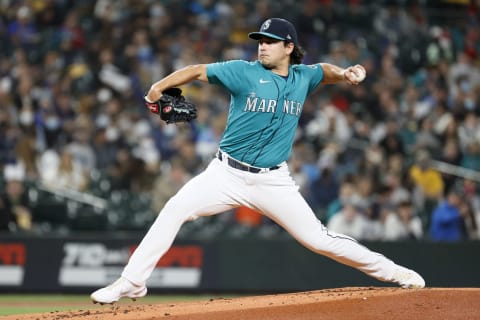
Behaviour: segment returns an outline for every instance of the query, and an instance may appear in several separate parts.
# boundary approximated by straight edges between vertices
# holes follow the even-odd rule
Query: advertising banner
[[[235,239],[219,238],[217,239],[176,241],[157,264],[146,284],[151,292],[286,292],[357,286],[391,286],[391,284],[378,281],[353,268],[348,267],[308,250],[292,239]],[[102,235],[94,235],[73,237],[0,235],[0,292],[39,292],[86,293],[117,280],[142,237],[125,237]],[[480,286],[480,277],[478,270],[480,263],[480,242],[439,243],[427,242],[376,242],[366,243],[367,247],[384,254],[395,261],[414,269],[423,275],[429,287],[463,287]]]
[[[64,242],[63,247],[63,257],[59,274],[59,285],[67,287],[98,287],[115,281],[120,275],[135,247],[126,243],[108,244],[100,242]],[[154,270],[148,282],[149,288],[199,288],[203,264],[203,247],[199,245],[173,245],[170,249],[161,259]]]
[[[23,243],[9,242],[0,243],[0,286],[22,286],[23,284],[25,271],[26,253],[26,247]]]

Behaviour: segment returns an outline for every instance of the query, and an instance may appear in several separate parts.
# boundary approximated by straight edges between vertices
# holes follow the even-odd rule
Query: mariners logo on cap
[[[270,27],[271,21],[269,18],[268,20],[263,23],[265,24],[263,24],[261,29],[264,30],[268,29]]]

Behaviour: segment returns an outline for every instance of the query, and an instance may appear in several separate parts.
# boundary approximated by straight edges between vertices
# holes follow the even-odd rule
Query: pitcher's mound
[[[400,319],[411,320],[420,319],[424,320],[451,319],[465,320],[480,319],[480,288],[436,288],[414,289],[360,287],[350,288],[332,289],[297,293],[256,296],[226,299],[221,298],[204,301],[160,304],[156,305],[148,304],[142,304],[141,300],[127,305],[109,306],[83,311],[16,316],[12,318],[20,320],[29,319],[38,319],[47,320],[52,319],[111,320],[142,320],[169,319],[196,320],[200,319],[217,320],[273,319],[277,320],[336,319],[346,319],[365,320],[384,319],[395,320]]]

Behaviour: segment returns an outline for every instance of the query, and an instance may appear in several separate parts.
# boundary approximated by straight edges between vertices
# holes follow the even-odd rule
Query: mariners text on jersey
[[[246,112],[259,112],[276,113],[277,101],[278,100],[260,98],[258,97],[247,97],[247,99],[244,110]],[[293,115],[299,117],[303,108],[303,104],[299,102],[287,100],[283,100],[283,107],[282,112],[288,114]]]

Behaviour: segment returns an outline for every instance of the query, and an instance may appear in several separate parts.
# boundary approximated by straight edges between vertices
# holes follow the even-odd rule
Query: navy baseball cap
[[[298,45],[297,35],[296,30],[292,23],[284,19],[278,18],[270,18],[263,22],[258,32],[253,32],[248,34],[249,38],[257,40],[264,36],[275,39],[284,41],[291,42],[296,45]]]

